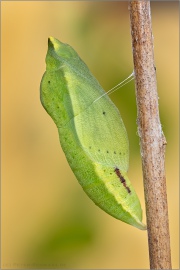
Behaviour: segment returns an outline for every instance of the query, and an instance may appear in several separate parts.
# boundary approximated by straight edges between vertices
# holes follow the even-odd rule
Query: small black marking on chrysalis
[[[114,154],[116,154],[116,151],[114,151]]]
[[[50,84],[50,81],[47,82]]]
[[[109,153],[108,149],[106,152]]]
[[[121,182],[128,192],[128,193],[132,193],[131,192],[130,188],[126,185],[126,182],[124,178],[121,174],[120,170],[116,167],[114,171],[115,171],[116,174],[119,178]]]
[[[107,114],[105,113],[107,112],[103,111],[103,115]]]

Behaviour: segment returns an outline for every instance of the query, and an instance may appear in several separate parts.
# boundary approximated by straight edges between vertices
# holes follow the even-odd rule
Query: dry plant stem
[[[164,165],[166,140],[163,134],[159,117],[156,77],[156,69],[154,63],[153,42],[151,22],[150,1],[130,1],[129,5],[131,25],[132,43],[136,89],[136,93],[138,116],[138,132],[140,139],[143,173],[146,208],[147,223],[149,248],[150,266],[151,269],[171,269],[170,238],[169,233],[168,214],[168,210],[166,190],[166,182]]]

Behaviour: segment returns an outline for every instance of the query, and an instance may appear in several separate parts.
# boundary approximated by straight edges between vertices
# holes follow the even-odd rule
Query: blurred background
[[[68,164],[59,143],[57,128],[40,103],[39,94],[39,87],[42,76],[45,70],[45,58],[47,50],[47,40],[49,36],[53,36],[66,43],[71,45],[85,62],[106,91],[125,79],[133,70],[129,14],[128,9],[128,2],[108,1],[104,2],[88,1],[51,1],[2,1],[1,6],[2,38],[1,37],[2,61],[1,115],[2,119],[2,224],[2,254],[1,267],[6,269],[49,268],[94,268],[145,269],[149,267],[147,236],[147,232],[139,230],[111,217],[96,206],[87,196],[79,185]],[[178,153],[179,147],[178,135],[179,127],[179,80],[179,22],[178,2],[151,2],[155,57],[157,72],[159,104],[162,126],[167,140],[166,157],[167,191],[169,207],[169,215],[172,257],[173,268],[179,268],[178,262],[179,224],[179,194],[178,177],[179,157]],[[144,215],[142,221],[146,222],[139,140],[137,136],[135,90],[133,81],[110,96],[120,111],[128,133],[130,144],[130,167],[128,175],[140,199]]]

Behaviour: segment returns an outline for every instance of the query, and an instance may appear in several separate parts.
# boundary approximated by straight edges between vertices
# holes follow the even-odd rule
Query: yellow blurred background
[[[45,59],[47,48],[47,40],[49,36],[53,36],[73,47],[88,66],[105,90],[108,90],[128,76],[133,70],[128,2],[64,1],[2,1],[1,5],[2,35],[1,43],[2,47],[2,86],[1,90],[2,144],[2,240],[2,253],[1,268],[7,269],[48,268],[92,268],[144,269],[149,268],[147,233],[139,230],[113,218],[95,206],[82,190],[68,165],[59,143],[56,126],[40,104],[39,89],[41,78],[45,70]],[[179,108],[178,78],[179,72],[178,2],[151,2],[156,67],[158,84],[159,104],[162,125],[168,143],[166,153],[167,195],[168,195],[172,258],[173,268],[179,268],[178,262],[179,246],[179,188],[178,184],[179,148],[178,134],[179,126],[178,112]],[[130,162],[129,177],[139,196],[142,206],[144,215],[143,219],[146,223],[140,152],[136,121],[137,116],[135,98],[134,81],[110,96],[120,111],[128,132],[130,144]]]

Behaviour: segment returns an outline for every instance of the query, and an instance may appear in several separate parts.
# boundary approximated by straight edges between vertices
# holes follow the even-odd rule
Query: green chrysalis
[[[61,146],[66,156],[68,162],[76,177],[84,190],[93,201],[97,205],[112,216],[138,228],[143,230],[147,228],[142,222],[142,212],[139,200],[127,176],[129,157],[129,147],[127,135],[122,119],[118,110],[108,96],[106,95],[99,99],[98,98],[105,93],[101,86],[91,73],[86,65],[71,46],[63,43],[52,37],[48,38],[48,50],[46,58],[46,71],[43,76],[40,88],[40,96],[42,105],[54,121],[58,129]]]

